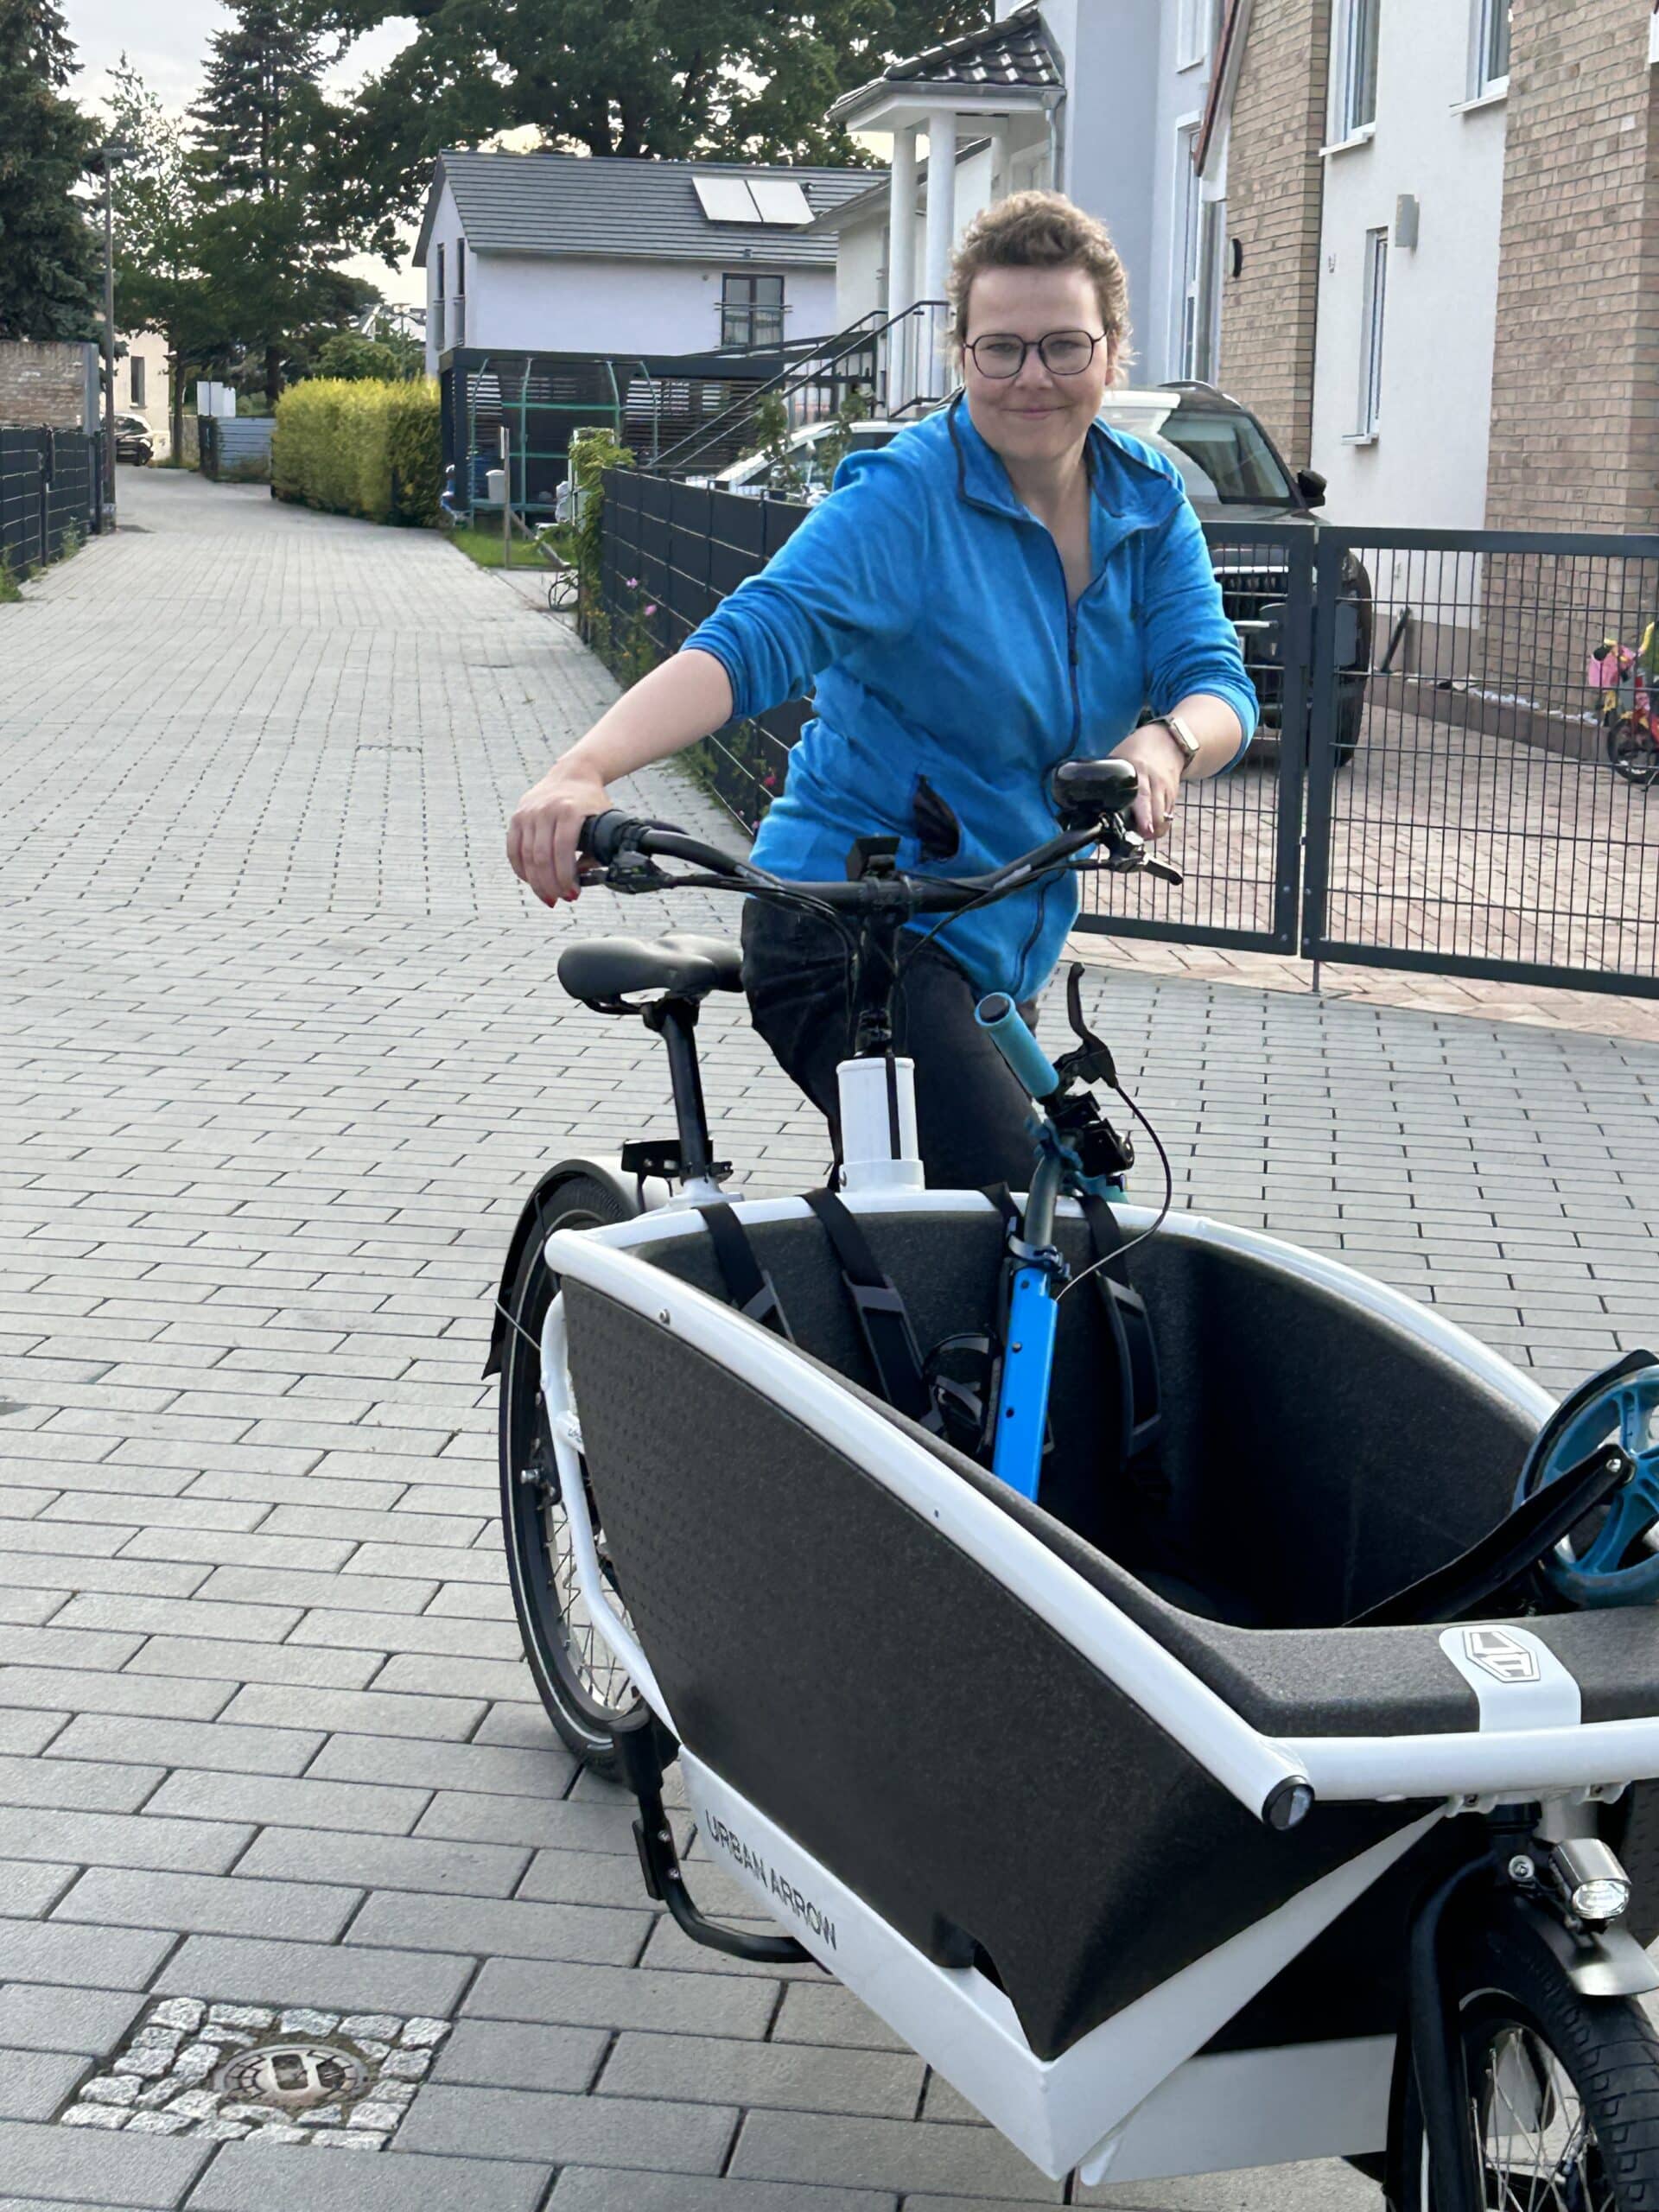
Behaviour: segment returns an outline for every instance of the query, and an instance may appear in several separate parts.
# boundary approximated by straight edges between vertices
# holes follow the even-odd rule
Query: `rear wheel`
[[[546,1239],[556,1229],[585,1229],[629,1217],[631,1210],[617,1192],[597,1177],[574,1176],[559,1185],[540,1208],[506,1298],[506,1332],[501,1368],[499,1429],[502,1516],[513,1600],[531,1677],[555,1728],[570,1750],[601,1773],[614,1766],[609,1726],[639,1703],[633,1684],[598,1634],[577,1582],[569,1525],[560,1488],[541,1384],[540,1342],[543,1325],[559,1285],[543,1258]],[[609,1575],[604,1535],[583,1470],[583,1498],[601,1566]],[[626,1617],[619,1595],[615,1609]]]
[[[1624,713],[1607,721],[1605,743],[1608,758],[1616,773],[1638,787],[1646,788],[1659,781],[1659,737],[1650,719],[1645,715]]]
[[[1630,1999],[1583,1998],[1542,1944],[1513,1923],[1483,1932],[1469,1948],[1459,1971],[1463,1987],[1459,2009],[1473,2127],[1488,2212],[1659,2212],[1659,2041],[1643,2011]],[[1389,2200],[1395,2212],[1436,2212],[1415,2084],[1409,2082],[1393,2158]]]

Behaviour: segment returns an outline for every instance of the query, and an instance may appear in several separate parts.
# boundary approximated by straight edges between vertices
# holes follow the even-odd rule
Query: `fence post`
[[[1309,678],[1315,617],[1315,530],[1300,528],[1288,534],[1287,543],[1287,593],[1280,639],[1281,696],[1273,928],[1274,943],[1288,953],[1298,946],[1298,904],[1302,884],[1304,798],[1308,753],[1312,690]]]
[[[1306,779],[1306,827],[1300,949],[1303,956],[1319,961],[1320,945],[1328,934],[1327,912],[1336,764],[1335,726],[1337,708],[1337,620],[1341,600],[1344,546],[1336,535],[1320,527],[1314,563],[1311,697],[1307,719],[1307,772]]]

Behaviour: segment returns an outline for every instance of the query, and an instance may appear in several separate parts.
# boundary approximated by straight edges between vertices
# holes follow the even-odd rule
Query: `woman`
[[[969,226],[954,262],[950,295],[965,390],[950,405],[840,467],[836,488],[764,569],[720,605],[677,654],[622,697],[520,802],[507,838],[512,867],[548,903],[576,897],[579,824],[610,804],[607,785],[723,727],[811,690],[816,705],[753,850],[757,863],[791,880],[840,879],[855,836],[899,835],[901,868],[960,874],[988,871],[1054,833],[1047,777],[1062,757],[1116,754],[1136,767],[1135,826],[1154,839],[1166,834],[1184,781],[1222,772],[1239,758],[1255,723],[1255,703],[1194,514],[1172,464],[1096,418],[1128,340],[1126,277],[1104,228],[1058,194],[1028,191],[996,204]],[[920,1146],[931,1183],[947,1188],[1027,1179],[1027,1098],[971,1016],[977,998],[994,989],[1031,1001],[1051,976],[1077,909],[1075,883],[1065,877],[949,922],[906,965],[896,1023],[899,1049],[915,1058]],[[847,1052],[847,972],[841,944],[822,920],[750,900],[743,916],[744,975],[755,1026],[800,1086],[834,1123],[836,1064]]]

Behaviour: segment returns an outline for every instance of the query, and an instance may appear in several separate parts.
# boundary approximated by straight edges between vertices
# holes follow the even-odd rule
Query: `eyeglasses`
[[[981,375],[995,380],[1010,379],[1020,374],[1030,353],[1036,353],[1046,370],[1057,376],[1078,376],[1089,368],[1097,346],[1106,339],[1107,333],[1092,335],[1081,328],[1050,332],[1036,341],[1027,341],[1010,334],[988,334],[963,346]]]

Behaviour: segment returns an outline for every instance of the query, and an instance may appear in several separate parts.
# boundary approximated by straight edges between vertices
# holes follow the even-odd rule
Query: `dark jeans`
[[[904,969],[893,1010],[896,1049],[914,1060],[919,1146],[931,1187],[977,1188],[1004,1180],[1018,1190],[1027,1187],[1036,1147],[1027,1129],[1031,1102],[972,1014],[980,992],[937,940],[910,958],[916,934],[906,932]],[[786,1071],[829,1122],[839,1150],[836,1068],[851,1050],[848,957],[837,932],[819,917],[748,900],[742,920],[743,976],[753,1026]],[[1020,1009],[1029,1021],[1035,1007]]]

